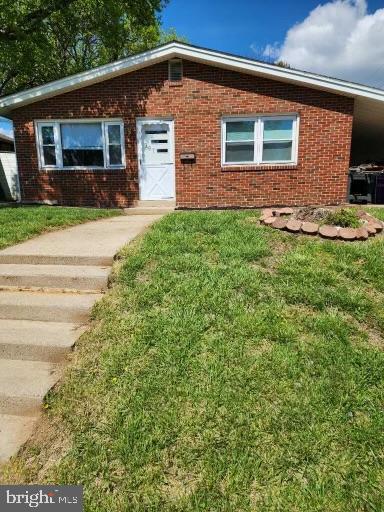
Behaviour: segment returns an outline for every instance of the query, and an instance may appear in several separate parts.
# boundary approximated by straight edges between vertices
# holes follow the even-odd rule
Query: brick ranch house
[[[0,114],[13,120],[22,200],[68,205],[88,205],[130,207],[140,200],[174,199],[179,208],[240,207],[257,207],[271,205],[337,204],[346,201],[349,162],[384,158],[384,91],[306,72],[290,69],[176,42],[172,42],[149,51],[94,69],[0,99]]]

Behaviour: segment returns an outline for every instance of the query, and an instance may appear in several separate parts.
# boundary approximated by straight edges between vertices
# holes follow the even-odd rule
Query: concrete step
[[[126,208],[124,209],[124,213],[129,216],[142,215],[163,215],[174,212],[175,208],[172,206],[141,206],[136,206],[138,207]]]
[[[78,338],[84,331],[85,327],[70,323],[47,322],[37,321],[0,319],[0,359],[18,359],[51,362],[60,362],[64,361],[68,353]]]
[[[113,263],[113,257],[109,256],[88,256],[66,255],[38,254],[20,254],[12,252],[12,248],[9,248],[0,252],[0,264],[16,264],[39,265],[52,265],[89,266],[102,267],[111,266]]]
[[[50,254],[22,254],[12,253],[11,248],[7,248],[8,252],[0,252],[0,264],[36,265],[59,265],[82,266],[107,267],[113,265],[113,258],[108,256],[58,256]]]
[[[40,409],[44,397],[57,381],[59,377],[59,372],[60,366],[51,363],[38,361],[28,361],[4,359],[0,359],[0,413],[15,415],[19,415],[28,416],[37,414]]]
[[[0,263],[27,264],[97,265],[101,266],[112,264],[114,256],[121,247],[132,240],[146,228],[159,218],[158,217],[140,216],[133,217],[123,215],[87,223],[60,230],[49,232],[21,243],[4,249],[0,251]]]
[[[22,445],[29,439],[34,429],[38,416],[21,416],[5,414],[0,414],[0,463],[6,462],[11,457],[17,454]]]
[[[33,320],[51,322],[67,322],[82,323],[87,321],[91,308],[96,301],[103,296],[100,294],[82,294],[60,293],[53,293],[0,291],[0,318],[5,319],[12,319]]]
[[[14,264],[0,264],[0,286],[12,286],[21,288],[26,287],[37,287],[46,288],[84,290],[104,290],[107,286],[110,267],[90,266],[54,265]]]
[[[175,208],[176,206],[176,202],[173,198],[168,200],[139,200],[135,202],[134,207],[166,207]]]

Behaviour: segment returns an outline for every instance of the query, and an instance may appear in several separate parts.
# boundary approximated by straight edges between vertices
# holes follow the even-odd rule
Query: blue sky
[[[255,57],[255,53],[251,50],[252,45],[259,48],[263,48],[268,44],[276,42],[283,43],[287,31],[295,24],[303,20],[308,16],[309,12],[319,5],[328,2],[317,0],[234,0],[196,0],[189,2],[182,0],[171,0],[162,15],[164,28],[175,28],[179,34],[187,37],[190,43],[210,48],[238,54],[248,57]],[[370,0],[368,4],[370,13],[384,6],[384,1]]]
[[[192,44],[245,56],[273,61],[279,59],[286,61],[293,67],[384,88],[384,45],[382,39],[384,32],[384,0],[213,0],[171,0],[162,14],[163,29],[174,28]],[[0,119],[0,130],[10,132],[10,124]]]
[[[187,37],[190,43],[213,49],[234,53],[248,57],[255,56],[250,45],[255,45],[261,48],[272,42],[278,41],[282,42],[287,31],[293,24],[305,18],[309,11],[319,4],[319,0],[276,0],[272,1],[258,0],[196,0],[189,2],[182,0],[171,0],[162,16],[164,28],[175,28],[179,34]]]

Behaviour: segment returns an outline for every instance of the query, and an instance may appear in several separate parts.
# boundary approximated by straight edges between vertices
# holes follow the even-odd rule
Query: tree
[[[289,69],[291,68],[290,64],[282,60],[280,60],[275,63],[277,66]]]
[[[2,7],[0,14],[0,95],[10,94],[19,90],[32,87],[101,65],[153,47],[170,38],[177,38],[176,32],[162,33],[160,26],[160,13],[169,0],[2,0]]]
[[[9,9],[11,3],[6,4],[1,19],[2,25],[0,28],[0,41],[7,42],[16,41],[22,38],[24,39],[31,33],[46,19],[51,15],[64,9],[76,0],[50,0],[40,4],[30,1],[29,10],[26,11],[21,5],[21,9],[14,9],[13,12]]]

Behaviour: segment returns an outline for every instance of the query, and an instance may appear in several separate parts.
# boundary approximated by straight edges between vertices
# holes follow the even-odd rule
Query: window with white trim
[[[124,166],[124,144],[123,121],[105,121],[91,120],[83,121],[70,120],[68,121],[51,121],[37,122],[37,141],[40,164],[40,168],[67,169],[115,168]]]
[[[296,115],[281,115],[279,116],[263,116],[240,118],[226,118],[222,120],[222,160],[223,164],[245,165],[252,164],[269,164],[296,163],[297,159],[298,131],[298,119]]]

